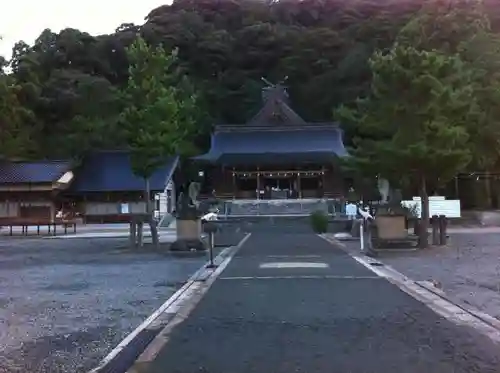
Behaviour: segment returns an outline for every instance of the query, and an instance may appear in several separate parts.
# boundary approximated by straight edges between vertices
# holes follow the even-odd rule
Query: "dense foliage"
[[[29,137],[36,140],[38,156],[59,158],[76,155],[90,148],[105,148],[122,147],[126,141],[118,122],[122,107],[120,92],[127,84],[129,72],[127,48],[140,34],[151,46],[162,44],[166,51],[177,47],[180,66],[202,97],[208,112],[198,124],[201,133],[207,134],[213,122],[242,123],[258,109],[260,102],[261,76],[276,82],[287,76],[294,107],[308,120],[331,121],[332,108],[343,102],[349,102],[364,92],[368,85],[370,73],[367,60],[375,49],[389,47],[399,31],[421,6],[420,0],[352,1],[287,0],[278,2],[222,0],[179,0],[150,12],[143,26],[121,25],[112,35],[92,36],[82,30],[66,29],[57,34],[45,29],[32,46],[20,41],[14,48],[10,65],[19,103],[29,114],[23,124],[37,133]],[[1,113],[3,122],[9,122],[8,113]],[[199,146],[207,146],[206,138],[200,138]]]
[[[396,44],[388,53],[376,52],[370,60],[373,77],[370,95],[366,98],[358,100],[354,110],[343,108],[338,111],[341,116],[358,124],[358,136],[355,140],[356,146],[352,153],[354,161],[364,174],[374,173],[373,177],[379,175],[390,180],[393,185],[398,185],[401,179],[406,179],[410,184],[417,185],[422,202],[422,218],[426,223],[429,217],[428,184],[450,179],[467,166],[471,159],[471,151],[468,145],[470,138],[468,131],[468,125],[478,117],[479,107],[474,95],[474,80],[473,71],[457,56],[451,56],[435,51],[418,50],[414,47]],[[423,226],[421,243],[425,248],[427,236],[427,226]]]
[[[130,86],[130,47],[139,37],[145,41],[144,49],[152,53],[160,46],[168,53],[176,49],[175,80],[134,76],[136,86],[147,90],[149,84],[165,85],[156,89],[166,94],[155,102],[155,116],[166,114],[184,98],[196,96],[197,108],[191,117],[175,123],[166,119],[155,125],[155,132],[168,131],[168,138],[176,138],[180,131],[183,139],[192,138],[189,145],[206,151],[212,123],[242,123],[257,110],[260,103],[261,77],[280,82],[286,75],[293,107],[305,118],[312,121],[332,121],[332,111],[342,104],[351,105],[356,99],[369,97],[373,92],[373,56],[383,56],[397,44],[407,52],[411,46],[418,57],[433,50],[445,61],[457,63],[467,76],[468,88],[480,108],[468,123],[459,122],[466,132],[462,138],[470,161],[444,170],[447,176],[458,168],[491,171],[498,163],[498,107],[499,91],[500,15],[495,1],[437,0],[283,0],[279,1],[227,0],[177,0],[150,12],[144,25],[123,24],[111,35],[92,36],[80,30],[66,29],[57,34],[45,29],[32,46],[21,41],[15,45],[9,65],[0,76],[0,111],[2,151],[4,156],[62,158],[80,155],[89,149],[130,147],[130,123],[135,119],[138,132],[153,124],[131,117]],[[348,144],[353,145],[355,137],[377,138],[377,131],[370,133],[357,122],[344,124]],[[454,133],[457,122],[446,129],[452,116],[433,109],[439,131]],[[169,91],[168,85],[176,85],[176,95]],[[391,101],[384,101],[384,108],[391,107]],[[129,124],[123,123],[124,114]],[[453,108],[442,107],[443,112]]]

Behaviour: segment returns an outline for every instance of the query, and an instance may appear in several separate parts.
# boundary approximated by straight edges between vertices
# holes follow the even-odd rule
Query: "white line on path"
[[[362,265],[382,278],[397,286],[402,291],[411,296],[425,305],[441,316],[457,324],[472,327],[489,338],[496,343],[500,343],[500,321],[492,317],[470,307],[464,307],[458,305],[446,297],[428,289],[389,266],[379,261],[359,254],[355,254],[346,250],[346,246],[337,240],[319,235],[324,239],[342,249],[350,255],[355,260]]]
[[[259,268],[264,269],[275,269],[306,268],[311,268],[322,269],[330,267],[327,263],[305,262],[269,262],[267,263],[263,263],[259,265]]]
[[[133,331],[122,340],[100,363],[97,367],[89,371],[89,373],[98,373],[117,356],[124,349],[136,338],[139,333],[152,325],[162,314],[171,313],[179,309],[180,303],[184,303],[190,299],[196,292],[201,285],[200,280],[201,277],[207,280],[210,279],[210,283],[203,289],[203,293],[206,292],[215,279],[229,263],[236,252],[246,241],[251,235],[247,234],[236,247],[229,247],[223,250],[214,260],[216,263],[222,261],[215,270],[205,268],[209,262],[205,263],[201,268],[190,277],[188,281],[142,323]],[[209,277],[202,276],[210,271]]]
[[[359,280],[368,279],[383,279],[378,276],[347,276],[325,275],[304,275],[302,276],[252,276],[230,277],[219,277],[219,280],[258,280],[281,279],[325,279],[346,280],[352,280],[361,279]]]
[[[319,258],[322,256],[318,255],[269,255],[266,257],[271,258]]]

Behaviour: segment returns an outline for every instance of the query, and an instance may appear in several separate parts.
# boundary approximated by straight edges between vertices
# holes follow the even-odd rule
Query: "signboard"
[[[346,203],[345,209],[346,215],[347,215],[349,219],[353,220],[356,218],[357,214],[357,207],[355,204],[351,203],[347,204]]]
[[[433,196],[429,198],[429,216],[438,215],[444,215],[449,218],[457,218],[461,217],[461,205],[460,200],[446,200],[445,197],[439,196]],[[420,197],[414,197],[412,200],[402,201],[401,204],[406,207],[410,207],[415,206],[417,211],[417,215],[420,219],[421,215],[421,201]]]
[[[123,214],[129,214],[129,204],[127,203],[121,203],[120,206],[120,213]]]

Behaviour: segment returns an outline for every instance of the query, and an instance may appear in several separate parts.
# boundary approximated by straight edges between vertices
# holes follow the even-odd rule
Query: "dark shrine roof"
[[[244,125],[219,125],[212,135],[210,152],[193,159],[227,165],[234,164],[305,163],[326,162],[330,161],[335,157],[349,156],[343,144],[343,133],[340,127],[334,123],[308,123],[295,112],[289,105],[288,94],[285,87],[281,83],[272,85],[266,81],[270,86],[263,88],[263,106],[259,112]]]
[[[70,188],[70,191],[79,193],[92,192],[135,191],[140,191],[144,190],[144,180],[133,173],[130,160],[129,152],[125,151],[100,151],[91,153],[84,158],[81,167],[75,171],[76,176],[74,181]],[[149,179],[151,191],[163,191],[170,180],[178,164],[179,157],[172,157],[167,160],[163,166],[159,167]]]
[[[248,121],[247,126],[275,126],[279,125],[292,126],[302,126],[307,125],[307,122],[300,116],[289,106],[288,95],[284,87],[277,85],[277,86],[265,88],[263,93],[264,105],[256,115]]]
[[[348,155],[342,140],[342,131],[339,127],[333,125],[329,126],[302,128],[259,129],[243,131],[216,131],[212,136],[211,150],[206,154],[197,157],[194,159],[223,164],[281,163],[285,162],[296,163],[305,163],[330,161],[335,157],[343,157]]]
[[[28,184],[51,183],[56,181],[68,171],[71,169],[72,163],[71,161],[45,161],[23,162],[12,162],[4,160],[6,161],[0,161],[0,184]]]

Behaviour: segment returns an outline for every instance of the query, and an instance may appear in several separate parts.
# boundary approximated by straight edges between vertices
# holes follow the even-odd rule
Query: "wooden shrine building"
[[[19,219],[43,221],[49,223],[54,221],[58,210],[63,201],[62,195],[73,181],[72,161],[50,161],[18,162],[3,160],[0,163],[0,219],[8,219],[12,220]]]
[[[263,88],[263,106],[259,112],[245,124],[235,125],[217,125],[211,137],[211,147],[208,153],[194,158],[210,164],[205,173],[205,188],[214,191],[217,197],[225,199],[270,199],[335,198],[344,194],[343,180],[336,159],[348,155],[343,143],[343,131],[336,123],[308,123],[290,108],[286,88],[281,83]]]
[[[129,151],[93,151],[84,157],[79,167],[75,169],[75,180],[65,193],[66,200],[72,205],[65,208],[73,210],[86,223],[106,223],[129,222],[131,213],[146,213],[146,206],[144,193],[145,181],[133,173]],[[171,157],[152,174],[149,180],[151,199],[155,201],[153,210],[161,212],[165,210],[158,205],[162,203],[167,204],[170,200],[175,201],[171,194],[176,191],[168,185],[173,184],[172,177],[178,166],[179,157]]]

